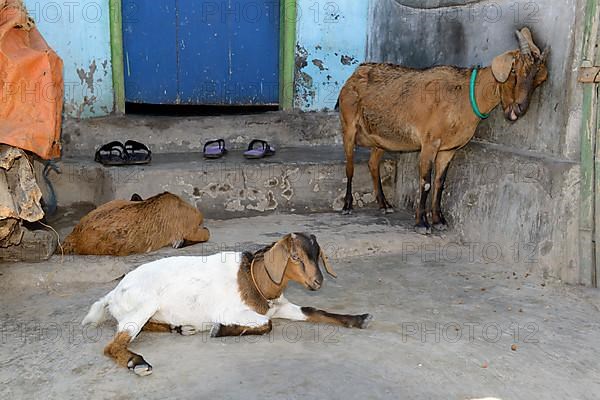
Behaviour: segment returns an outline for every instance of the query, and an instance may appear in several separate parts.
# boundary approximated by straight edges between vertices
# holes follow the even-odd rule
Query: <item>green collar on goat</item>
[[[472,108],[474,112],[479,118],[484,119],[489,118],[490,114],[485,114],[481,112],[477,104],[475,92],[476,81],[478,73],[479,66],[475,66],[472,72],[470,84],[470,100]]]

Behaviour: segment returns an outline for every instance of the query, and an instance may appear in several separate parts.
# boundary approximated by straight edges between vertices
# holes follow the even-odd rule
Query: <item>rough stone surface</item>
[[[265,139],[277,147],[289,147],[338,144],[342,139],[339,126],[339,116],[334,113],[268,112],[261,114],[210,116],[196,117],[145,116],[131,115],[79,120],[69,119],[65,121],[62,134],[63,148],[63,157],[68,159],[82,157],[93,159],[94,151],[102,145],[115,140],[123,142],[130,139],[144,143],[155,153],[170,153],[201,152],[206,141],[221,138],[225,139],[229,149],[246,149],[252,139]]]
[[[487,246],[490,257],[528,264],[535,264],[546,276],[572,284],[580,283],[578,264],[578,227],[579,187],[577,183],[580,172],[578,164],[526,152],[519,153],[503,146],[478,143],[472,143],[458,153],[449,170],[442,206],[454,232],[460,236],[463,242],[476,244],[482,248]],[[418,188],[418,153],[398,155],[397,195],[400,205],[409,209],[414,209]]]
[[[65,160],[61,168],[64,174],[52,176],[59,204],[68,205],[80,202],[91,202],[98,205],[114,199],[129,199],[134,192],[145,198],[166,191],[176,194],[195,205],[211,218],[228,218],[274,212],[323,212],[342,209],[346,187],[344,156],[341,147],[312,147],[279,149],[277,155],[261,160],[245,160],[240,151],[231,151],[224,159],[207,161],[198,153],[175,153],[154,155],[152,164],[147,166],[106,168],[94,162],[82,160]],[[374,204],[373,187],[367,166],[368,152],[363,150],[356,155],[357,166],[353,189],[357,209]],[[384,189],[390,199],[394,199],[395,175],[395,161],[386,159],[381,168]]]
[[[549,80],[535,92],[528,114],[515,124],[508,124],[498,108],[491,118],[480,125],[477,135],[487,141],[577,160],[578,154],[574,149],[579,143],[577,132],[567,130],[571,115],[580,101],[581,87],[576,81],[578,64],[574,69],[575,54],[581,46],[577,40],[580,28],[575,22],[578,15],[582,15],[582,0],[519,2],[511,0],[488,1],[438,1],[422,2],[418,9],[415,1],[380,0],[371,3],[370,18],[373,27],[368,36],[367,61],[390,62],[420,68],[436,65],[453,65],[468,67],[479,64],[490,65],[493,58],[506,51],[518,48],[515,30],[527,26],[532,30],[534,39],[540,48],[551,46],[551,54],[549,60]],[[446,7],[460,2],[469,4]]]
[[[49,230],[36,230],[22,229],[20,243],[11,246],[0,248],[0,262],[17,262],[21,261],[30,262],[38,262],[48,260],[54,253],[57,247],[57,237],[56,233]]]
[[[211,232],[210,242],[178,250],[169,248],[165,248],[157,252],[126,257],[110,257],[61,255],[60,247],[50,263],[41,263],[37,262],[0,265],[0,272],[4,278],[0,280],[0,290],[6,286],[34,286],[50,288],[67,284],[111,282],[126,273],[137,265],[167,256],[182,255],[207,255],[222,251],[236,251],[255,250],[278,239],[289,232],[310,232],[318,236],[320,243],[330,258],[335,259],[357,256],[387,253],[416,253],[422,250],[421,245],[433,248],[452,241],[452,236],[444,237],[440,236],[423,238],[413,232],[408,222],[411,215],[400,212],[396,214],[382,216],[376,209],[367,209],[356,215],[344,216],[338,213],[323,213],[307,215],[289,214],[272,214],[263,216],[222,220],[207,219],[204,224]],[[79,219],[93,207],[89,205],[63,209],[59,209],[53,220],[49,221],[63,240],[70,232]]]
[[[119,367],[102,355],[102,349],[116,331],[112,320],[98,327],[82,328],[79,323],[92,303],[114,287],[117,282],[99,283],[94,274],[115,263],[127,263],[130,267],[147,259],[79,258],[72,261],[80,267],[78,274],[55,258],[45,264],[46,269],[71,271],[75,279],[51,285],[22,285],[7,271],[28,265],[0,266],[2,312],[0,316],[0,360],[0,398],[94,399],[135,398],[159,399],[238,398],[278,399],[300,397],[342,399],[366,398],[413,399],[471,399],[491,396],[503,399],[570,399],[595,400],[600,389],[598,355],[600,294],[596,291],[558,286],[545,282],[543,276],[507,262],[487,263],[478,256],[473,260],[465,247],[435,247],[435,240],[410,233],[411,223],[404,217],[385,218],[312,215],[252,218],[247,220],[211,222],[216,241],[270,242],[289,230],[314,230],[322,243],[332,239],[347,247],[331,260],[340,278],[326,281],[321,292],[310,293],[292,284],[286,296],[298,304],[323,308],[336,312],[371,312],[375,318],[368,330],[352,330],[275,320],[273,333],[266,337],[211,339],[205,334],[187,337],[173,334],[142,333],[130,347],[144,356],[154,367],[151,377],[140,378]],[[385,253],[366,241],[375,236],[379,244],[402,249],[403,242],[415,245],[422,250]],[[197,246],[187,251],[200,254]],[[154,256],[172,254],[172,249]]]

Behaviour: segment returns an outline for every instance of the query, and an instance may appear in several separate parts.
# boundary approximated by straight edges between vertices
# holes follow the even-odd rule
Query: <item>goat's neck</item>
[[[271,279],[268,274],[263,260],[261,259],[255,261],[251,268],[251,277],[253,285],[255,286],[260,295],[268,300],[273,300],[278,298],[281,296],[287,285],[287,278],[284,276],[280,285],[275,284]]]
[[[488,114],[500,104],[500,91],[499,84],[493,75],[491,67],[485,67],[480,70],[477,77],[475,91],[477,103],[481,112],[485,114]]]

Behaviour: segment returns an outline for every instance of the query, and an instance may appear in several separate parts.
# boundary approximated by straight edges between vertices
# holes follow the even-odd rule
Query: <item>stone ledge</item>
[[[410,255],[415,256],[414,250],[427,246],[431,248],[451,240],[451,236],[445,237],[438,236],[424,237],[413,232],[411,215],[401,212],[391,215],[381,216],[377,210],[364,210],[352,216],[328,213],[306,215],[284,214],[224,220],[207,220],[205,224],[211,230],[211,238],[209,242],[177,250],[170,248],[165,248],[157,252],[126,257],[55,255],[48,261],[34,263],[0,264],[0,289],[8,287],[34,286],[44,288],[52,288],[62,285],[111,282],[144,263],[169,256],[202,255],[214,254],[223,251],[254,251],[274,241],[291,232],[308,232],[316,235],[320,244],[329,257],[334,268],[338,268],[338,273],[343,267],[342,260],[354,257],[390,253],[401,254],[404,248],[410,250]],[[63,238],[71,229],[66,227],[59,229]],[[398,262],[403,262],[400,256]]]
[[[241,151],[231,151],[224,159],[207,161],[198,153],[154,154],[152,164],[145,166],[117,167],[106,168],[89,160],[77,159],[66,159],[61,162],[62,175],[50,175],[60,205],[65,206],[86,201],[98,205],[117,198],[130,198],[134,192],[145,198],[166,191],[179,195],[199,208],[210,218],[229,218],[277,212],[289,212],[304,213],[336,211],[341,210],[345,193],[345,161],[341,146],[317,146],[296,148],[280,148],[275,156],[259,160],[245,160]],[[367,165],[369,150],[363,149],[356,153],[356,168],[354,182],[355,207],[359,208],[374,205],[372,182]],[[384,189],[389,199],[393,202],[396,170],[394,159],[388,159],[381,166]]]
[[[268,140],[278,147],[291,147],[340,144],[343,140],[340,131],[339,117],[337,113],[308,113],[279,111],[259,114],[189,117],[146,116],[130,115],[79,120],[69,119],[65,121],[62,132],[63,150],[63,157],[70,158],[93,156],[95,149],[106,143],[116,140],[124,142],[130,139],[145,143],[155,153],[170,153],[201,152],[206,141],[218,138],[225,139],[229,149],[245,149],[250,141],[255,138]]]

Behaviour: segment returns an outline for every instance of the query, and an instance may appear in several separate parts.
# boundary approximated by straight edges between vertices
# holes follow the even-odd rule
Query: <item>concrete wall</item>
[[[101,116],[111,113],[114,108],[109,21],[109,0],[84,0],[77,2],[52,2],[44,0],[25,0],[26,7],[46,40],[64,61],[65,101],[64,112],[66,116],[78,118]]]
[[[507,122],[498,108],[490,118],[480,124],[475,141],[459,152],[450,168],[443,206],[453,228],[458,231],[465,242],[500,250],[500,256],[507,261],[527,264],[533,269],[542,269],[547,276],[571,283],[579,283],[578,257],[579,155],[579,116],[580,86],[576,84],[577,48],[582,25],[576,22],[583,16],[583,2],[579,0],[522,2],[507,0],[481,1],[444,1],[372,0],[369,10],[369,33],[367,43],[367,61],[390,62],[416,67],[426,67],[438,64],[451,64],[466,67],[476,64],[489,65],[494,56],[518,46],[514,31],[528,25],[540,47],[551,44],[552,50],[549,62],[550,80],[535,92],[528,114],[514,124]],[[397,199],[401,206],[414,210],[417,191],[417,154],[400,154],[398,158]]]
[[[368,1],[340,0],[333,2],[316,2],[312,0],[298,0],[298,9],[295,88],[294,106],[304,111],[311,111],[334,108],[340,89],[359,63],[364,61],[367,33],[367,19]]]
[[[466,67],[477,64],[490,65],[493,58],[505,51],[519,48],[514,31],[528,25],[540,48],[552,44],[549,68],[551,79],[537,92],[526,117],[517,124],[506,124],[499,108],[494,112],[491,119],[482,123],[477,136],[487,141],[518,147],[522,149],[560,156],[564,156],[567,142],[579,139],[565,137],[568,114],[568,102],[562,100],[565,96],[565,83],[572,74],[571,63],[573,52],[573,30],[576,14],[576,0],[538,0],[534,2],[516,2],[512,0],[472,1],[464,6],[444,7],[442,1],[441,7],[430,9],[409,6],[415,1],[377,0],[371,2],[369,14],[370,26],[368,41],[367,59],[371,61],[396,63],[414,67],[426,67],[442,64],[449,64]]]

